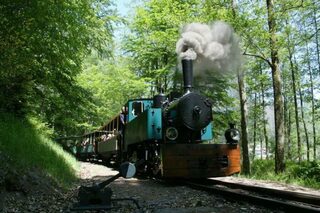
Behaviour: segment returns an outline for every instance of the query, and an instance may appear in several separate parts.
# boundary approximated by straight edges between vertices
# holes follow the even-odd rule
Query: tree
[[[92,98],[92,104],[91,108],[95,110],[87,117],[82,116],[83,122],[78,126],[89,131],[97,128],[120,112],[121,107],[130,99],[147,96],[147,85],[144,78],[140,78],[137,76],[129,69],[130,59],[122,58],[118,58],[116,62],[109,62],[107,59],[98,57],[95,53],[87,58],[84,64],[84,70],[77,78],[78,83],[89,92]]]
[[[261,63],[259,63],[260,75],[260,82],[261,98],[262,110],[263,136],[265,144],[266,153],[266,157],[268,160],[269,156],[269,140],[267,132],[267,126],[266,109],[266,105],[267,107],[266,100],[266,91],[265,91],[267,87],[266,82],[267,82],[267,78],[263,73],[263,69]]]
[[[92,48],[100,50],[106,54],[111,55],[112,33],[112,27],[111,23],[114,16],[113,12],[109,10],[110,4],[109,0],[97,1],[93,0],[67,1],[49,1],[33,0],[35,1],[3,0],[0,6],[0,47],[1,51],[0,56],[0,110],[5,111],[12,112],[16,114],[24,115],[31,112],[37,114],[41,108],[50,110],[50,105],[55,104],[51,100],[53,96],[58,97],[61,102],[76,102],[81,95],[74,92],[79,90],[75,82],[75,77],[81,70],[81,63],[85,55],[89,53]],[[47,111],[40,111],[47,114]]]
[[[242,170],[244,174],[250,174],[250,162],[248,146],[248,139],[247,118],[247,101],[245,87],[245,82],[244,78],[245,74],[243,70],[240,70],[240,68],[238,68],[237,73],[239,92],[240,101],[241,119],[241,130],[242,136],[241,140],[242,150],[242,160],[243,158]],[[236,2],[232,0],[232,9],[233,19],[235,20],[237,19],[237,15],[236,6],[237,8]]]
[[[312,122],[313,142],[313,159],[316,160],[316,146],[317,142],[316,129],[315,112],[315,108],[314,87],[314,75],[311,68],[311,64],[309,58],[310,58],[309,47],[307,42],[306,44],[306,49],[307,65],[307,69],[309,77],[310,83],[310,88],[311,102],[311,106],[312,112],[311,110]]]
[[[317,15],[316,11],[320,10],[319,9],[319,4],[317,7],[316,2],[317,1],[312,1],[313,5],[313,19],[315,35],[316,51],[317,60],[318,68],[318,72],[320,76],[320,47],[318,35],[319,30],[318,25],[317,19]],[[315,117],[314,103],[312,103],[312,107],[313,125],[313,132],[314,138],[313,142],[314,160],[316,159],[317,153],[316,149],[317,145],[317,141],[315,128],[315,124],[314,115]],[[310,78],[312,78],[311,76]],[[312,92],[313,94],[313,91]]]
[[[274,102],[275,124],[276,145],[275,158],[275,172],[280,173],[285,170],[284,151],[284,114],[282,94],[282,88],[281,83],[282,85],[281,75],[279,65],[278,47],[276,35],[276,28],[277,20],[275,14],[274,8],[274,4],[273,0],[266,0],[268,15],[269,38],[271,54],[271,63],[270,63],[273,81],[274,97]]]
[[[197,13],[199,8],[194,5],[198,5],[199,1],[184,1],[164,0],[158,1],[152,0],[135,9],[136,13],[129,25],[131,32],[125,39],[124,46],[125,51],[130,54],[131,57],[134,58],[132,67],[140,77],[148,77],[158,89],[162,88],[166,93],[169,89],[172,82],[169,80],[175,75],[172,71],[176,69],[176,65],[177,59],[175,51],[175,46],[179,36],[179,28],[185,23],[193,18],[195,22],[197,18],[193,15]]]
[[[293,44],[291,44],[291,42],[290,35],[292,31],[289,31],[287,30],[286,34],[288,54],[288,57],[290,65],[291,75],[292,91],[294,99],[294,107],[296,126],[297,139],[298,151],[298,158],[300,163],[301,161],[301,143],[300,130],[300,126],[298,110],[297,90],[297,84],[296,75],[297,75],[293,59],[294,49]],[[288,24],[287,20],[286,23]]]

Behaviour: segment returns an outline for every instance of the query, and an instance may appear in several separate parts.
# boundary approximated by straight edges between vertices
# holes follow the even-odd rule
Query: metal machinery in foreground
[[[97,210],[109,210],[118,207],[114,205],[115,202],[124,201],[131,201],[136,204],[139,209],[140,207],[137,201],[131,198],[111,199],[112,193],[112,189],[106,186],[120,177],[129,178],[133,177],[136,171],[136,169],[134,165],[128,162],[125,162],[121,164],[118,174],[98,184],[95,184],[89,187],[87,186],[80,186],[78,194],[78,203],[74,205],[71,209],[73,211]]]
[[[184,83],[184,93],[180,96],[159,94],[150,99],[143,99],[129,100],[123,108],[123,112],[116,116],[108,123],[95,132],[86,135],[84,139],[91,141],[85,146],[92,146],[96,156],[108,162],[112,161],[117,163],[128,161],[135,163],[139,162],[138,172],[169,177],[199,178],[231,175],[240,172],[240,151],[238,143],[240,139],[240,133],[234,126],[230,125],[230,128],[225,133],[227,143],[223,144],[213,144],[209,141],[212,140],[212,103],[208,98],[192,91],[193,72],[192,74],[192,60],[182,60]]]

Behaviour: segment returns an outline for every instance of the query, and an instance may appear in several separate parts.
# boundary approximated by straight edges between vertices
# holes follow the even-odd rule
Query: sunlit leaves
[[[17,1],[6,0],[1,2],[0,11],[0,22],[1,26],[0,35],[0,47],[1,51],[0,66],[0,72],[1,92],[6,93],[15,94],[19,100],[14,100],[22,103],[20,108],[32,107],[33,101],[27,97],[31,94],[36,94],[43,91],[39,90],[35,93],[33,91],[43,87],[49,88],[65,96],[67,92],[63,92],[63,87],[72,85],[74,81],[74,76],[80,72],[82,59],[92,48],[111,54],[110,44],[111,44],[112,29],[104,26],[110,26],[108,17],[113,16],[113,13],[104,14],[111,2],[107,1],[99,1],[100,7],[96,7],[95,1],[91,0],[71,1]],[[9,110],[12,100],[3,93],[0,98],[5,102],[10,104],[5,105],[1,104],[1,108]],[[38,97],[33,97],[36,103]],[[45,98],[47,94],[42,94]],[[26,105],[30,102],[31,106]],[[98,13],[102,15],[99,18]]]
[[[147,84],[145,83],[145,79],[137,77],[128,67],[128,62],[124,59],[118,59],[117,63],[108,62],[107,59],[99,58],[93,53],[86,61],[84,65],[84,71],[79,76],[77,80],[79,84],[89,92],[92,99],[92,109],[94,110],[91,115],[93,117],[83,117],[83,119],[86,123],[81,124],[84,129],[89,129],[96,128],[117,114],[125,103],[130,99],[145,97],[149,96],[146,92]]]

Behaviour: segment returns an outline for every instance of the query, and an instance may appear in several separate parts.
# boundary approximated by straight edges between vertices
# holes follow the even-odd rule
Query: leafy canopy
[[[75,85],[74,77],[80,72],[82,59],[93,48],[100,50],[107,55],[111,55],[112,39],[112,27],[111,22],[114,15],[108,8],[111,4],[109,0],[96,1],[92,0],[78,0],[80,1],[68,0],[64,1],[60,0],[56,1],[52,0],[45,1],[37,0],[30,1],[14,0],[3,0],[0,6],[0,23],[1,27],[0,34],[0,109],[4,111],[9,111],[19,114],[23,114],[34,109],[38,110],[39,102],[52,103],[50,99],[52,95],[61,99],[61,101],[74,102],[78,95],[77,92],[72,93],[73,88],[78,91]]]

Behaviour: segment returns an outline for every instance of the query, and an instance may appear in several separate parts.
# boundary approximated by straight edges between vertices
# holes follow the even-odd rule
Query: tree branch
[[[314,34],[313,32],[313,34],[308,36],[304,36],[300,41],[295,44],[298,45],[299,45],[303,43],[303,42],[307,42],[311,40],[320,30],[320,28],[318,28]]]
[[[250,36],[245,33],[243,33],[243,37],[247,39],[249,41],[249,45],[247,46],[245,51],[243,52],[247,52],[246,51],[249,46],[254,46],[258,51],[261,55],[261,57],[266,58],[266,57],[260,47],[256,44],[255,43]]]
[[[277,12],[283,13],[282,14],[288,11],[295,9],[303,8],[311,6],[312,5],[305,2],[303,1],[305,0],[301,0],[300,2],[297,3],[299,4],[293,5],[285,3],[282,6],[281,10]]]
[[[268,63],[270,67],[272,67],[272,63],[267,59],[260,55],[252,54],[244,52],[243,55],[250,56],[262,59],[263,60]]]

